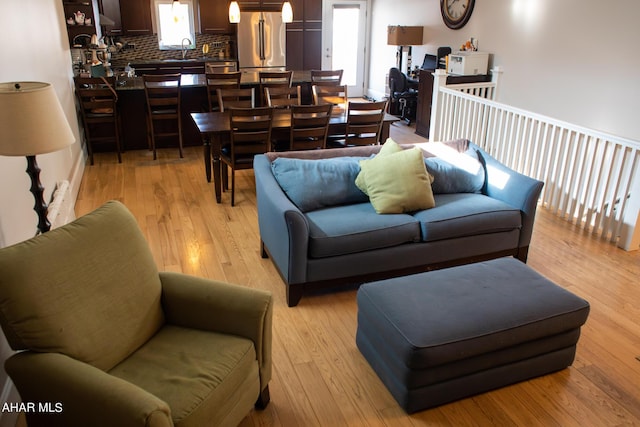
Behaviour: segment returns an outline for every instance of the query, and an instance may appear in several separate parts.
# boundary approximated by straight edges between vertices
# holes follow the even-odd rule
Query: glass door
[[[365,57],[365,43],[367,31],[367,14],[368,0],[325,0],[323,4],[322,53],[322,69],[344,69],[342,83],[348,85],[348,97],[358,97],[364,95]]]

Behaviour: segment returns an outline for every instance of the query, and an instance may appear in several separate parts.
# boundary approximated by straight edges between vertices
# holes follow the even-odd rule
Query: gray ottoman
[[[399,404],[409,413],[425,409],[524,380],[563,369],[573,362],[581,325],[585,324],[589,311],[588,302],[561,288],[512,257],[370,283],[362,285],[357,293],[358,313],[357,346]]]

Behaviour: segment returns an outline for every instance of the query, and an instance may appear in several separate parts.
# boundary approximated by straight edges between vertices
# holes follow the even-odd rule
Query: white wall
[[[0,41],[0,82],[25,81],[42,81],[51,83],[54,87],[76,137],[78,140],[78,130],[72,86],[69,45],[64,25],[64,14],[61,0],[3,0],[0,5],[0,27],[2,34]],[[34,199],[29,190],[31,181],[26,173],[26,157],[0,157],[0,243],[0,248],[34,236],[37,224],[37,216],[33,209]],[[40,179],[45,189],[45,200],[49,200],[57,180],[70,179],[73,189],[72,194],[76,194],[85,160],[80,148],[80,144],[76,143],[69,148],[53,153],[37,156],[38,163],[42,171]]]
[[[28,80],[49,82],[53,84],[77,140],[78,130],[72,86],[69,45],[63,25],[64,17],[61,0],[1,0],[0,5],[0,82],[24,81]],[[37,224],[37,216],[33,209],[34,199],[29,190],[31,181],[26,173],[26,159],[22,157],[0,157],[0,248],[35,236]],[[45,190],[45,200],[49,200],[57,180],[70,179],[73,198],[77,193],[84,166],[84,154],[77,142],[68,149],[36,157],[42,171],[40,177]],[[8,380],[4,370],[0,370],[0,405],[6,401],[18,403],[19,397],[15,389]],[[0,427],[15,425],[16,413],[0,413]],[[12,353],[4,338],[0,334],[0,359],[2,363]]]
[[[424,46],[413,47],[414,65],[420,65],[425,52],[435,54],[437,46],[451,46],[455,51],[460,44],[472,36],[479,40],[479,49],[493,54],[493,64],[502,66],[504,71],[499,101],[521,108],[580,125],[640,141],[640,122],[637,117],[640,106],[640,57],[637,46],[640,35],[637,19],[640,15],[640,3],[636,0],[477,0],[473,14],[467,25],[459,30],[448,29],[442,22],[438,0],[373,0],[372,21],[372,52],[369,88],[373,95],[384,94],[385,75],[395,63],[395,47],[386,45],[386,25],[424,25]]]

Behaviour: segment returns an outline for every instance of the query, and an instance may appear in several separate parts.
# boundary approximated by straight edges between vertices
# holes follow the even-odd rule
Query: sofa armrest
[[[306,217],[289,199],[278,184],[271,170],[270,160],[264,155],[257,155],[254,160],[254,172],[256,183],[256,192],[259,228],[262,242],[268,249],[271,257],[283,278],[289,284],[306,282],[309,235],[309,227]]]
[[[272,360],[272,326],[273,306],[271,293],[265,291],[173,272],[160,272],[160,278],[162,285],[162,303],[167,323],[179,326],[236,335],[250,339],[254,342],[260,371],[261,389],[265,388],[271,378]]]
[[[133,384],[111,375],[93,366],[58,353],[36,353],[27,351],[16,354],[8,359],[5,364],[7,372],[19,390],[22,400],[26,404],[32,403],[36,407],[26,412],[28,426],[134,426],[167,427],[173,425],[169,406],[162,400]],[[40,407],[49,404],[49,409]]]
[[[502,201],[521,210],[522,214],[522,226],[519,243],[519,248],[525,248],[529,246],[531,239],[537,204],[544,184],[543,182],[519,173],[503,164],[483,150],[479,148],[477,148],[486,171],[487,176],[483,192],[487,195],[491,197]]]

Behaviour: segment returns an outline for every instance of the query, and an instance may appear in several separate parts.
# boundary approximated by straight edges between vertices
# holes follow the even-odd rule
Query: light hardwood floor
[[[494,426],[601,426],[640,425],[640,322],[640,253],[624,251],[596,239],[540,208],[537,215],[528,264],[547,277],[589,301],[592,310],[580,337],[575,364],[563,371],[408,416],[396,403],[356,348],[355,339],[357,309],[354,290],[304,296],[297,308],[286,307],[284,285],[271,261],[260,257],[253,171],[240,171],[237,175],[235,208],[230,208],[230,193],[223,193],[223,204],[216,204],[212,184],[207,183],[204,174],[201,148],[186,148],[184,159],[178,159],[177,149],[160,149],[157,162],[148,151],[125,152],[122,164],[115,163],[113,153],[96,154],[95,165],[86,167],[76,207],[77,215],[85,214],[110,199],[121,200],[133,212],[147,238],[159,268],[221,280],[272,291],[275,303],[273,330],[273,378],[270,384],[272,401],[265,411],[251,411],[241,426]],[[391,135],[399,142],[424,142],[403,124],[394,124]]]

